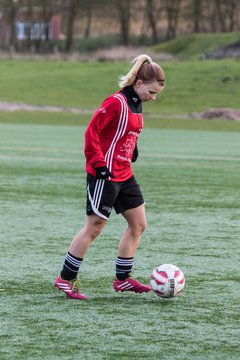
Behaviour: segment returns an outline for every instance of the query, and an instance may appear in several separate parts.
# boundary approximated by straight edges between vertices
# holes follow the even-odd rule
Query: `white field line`
[[[0,161],[2,158],[2,160],[6,159],[13,160],[32,161],[41,161],[48,162],[46,161],[63,162],[69,162],[73,163],[74,162],[79,163],[83,161],[84,160],[80,158],[82,157],[76,158],[57,157],[51,157],[29,156],[28,155],[24,156],[6,155],[0,154]]]
[[[144,153],[141,160],[144,161],[144,157],[153,159],[154,161],[154,158],[165,158],[178,159],[201,160],[216,160],[223,161],[221,160],[228,161],[240,161],[240,156],[238,157],[228,156],[206,155],[198,155],[176,154],[164,153],[166,154],[160,153]],[[50,154],[54,153],[58,153],[59,154],[59,149],[57,148],[46,148],[39,147],[7,146],[0,146],[0,151],[2,150],[21,151],[26,151],[37,152],[41,151],[45,153],[47,152]],[[83,155],[83,149],[72,149],[62,148],[60,151],[64,154],[71,154],[79,156]],[[6,156],[10,157],[16,155],[1,155],[0,153],[0,156]],[[27,157],[27,155],[23,157]]]
[[[31,147],[7,146],[0,146],[0,151],[2,150],[6,150],[23,151],[27,151],[36,152],[40,151],[45,152],[58,152],[59,154],[59,150],[58,148],[49,148]],[[64,148],[60,149],[63,153],[74,154],[79,155],[82,151],[82,149],[76,150],[78,149],[67,149]]]
[[[175,154],[166,154],[146,153],[148,154],[144,154],[142,160],[144,160],[144,157],[151,158],[154,162],[154,158],[158,158],[161,159],[161,158],[165,159],[167,158],[174,159],[179,160],[177,159],[190,160],[209,160],[216,161],[214,160],[221,161],[240,161],[240,157],[224,156],[218,156],[212,155],[214,156],[208,155],[195,155]]]
[[[154,153],[152,154],[146,154],[141,160],[142,163],[145,162],[149,163],[149,160],[145,160],[144,157],[147,158],[151,158],[152,160],[150,161],[154,162],[154,159],[175,159],[176,161],[180,160],[201,161],[234,161],[238,162],[240,161],[240,157],[215,156],[201,156],[197,155],[195,156],[166,154],[158,154]],[[37,160],[42,161],[47,161],[70,162],[79,162],[83,161],[83,158],[81,153],[79,153],[79,157],[75,158],[59,157],[49,156],[31,156],[25,155],[19,156],[21,155],[0,154],[0,159],[24,160],[35,161]]]

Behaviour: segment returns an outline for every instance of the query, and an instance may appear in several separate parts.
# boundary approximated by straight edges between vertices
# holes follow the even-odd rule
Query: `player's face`
[[[141,100],[142,101],[144,102],[148,101],[152,101],[156,100],[156,98],[157,94],[161,92],[163,90],[164,86],[160,85],[157,81],[145,82],[138,80],[134,86],[134,88],[138,95]]]

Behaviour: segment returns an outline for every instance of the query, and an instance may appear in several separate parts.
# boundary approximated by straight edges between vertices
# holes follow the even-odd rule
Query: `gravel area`
[[[210,109],[204,112],[195,112],[187,114],[166,114],[156,113],[148,114],[148,116],[157,117],[167,118],[184,119],[190,118],[199,119],[225,119],[240,122],[240,110],[233,109],[229,108],[219,108],[217,109]],[[47,106],[31,105],[23,103],[0,102],[0,111],[7,111],[11,112],[20,111],[35,111],[58,112],[62,112],[80,114],[92,114],[93,110],[89,109],[73,108],[67,108],[55,106]]]

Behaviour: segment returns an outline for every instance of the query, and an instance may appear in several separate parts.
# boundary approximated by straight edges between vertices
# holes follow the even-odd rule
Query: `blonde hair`
[[[164,86],[165,78],[164,72],[162,68],[156,63],[152,61],[151,57],[145,54],[142,54],[135,58],[131,63],[135,63],[134,64],[129,72],[125,75],[121,75],[119,78],[119,83],[118,83],[121,88],[126,86],[130,86],[135,84],[135,82],[139,79],[143,81],[144,82],[152,81],[156,81],[160,83],[160,85]]]

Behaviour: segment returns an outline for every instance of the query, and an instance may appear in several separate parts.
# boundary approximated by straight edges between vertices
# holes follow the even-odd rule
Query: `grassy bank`
[[[98,107],[102,100],[113,92],[118,90],[117,81],[119,75],[127,72],[130,64],[121,62],[87,63],[54,62],[44,61],[10,61],[2,60],[0,64],[1,80],[0,101],[21,102],[29,104],[84,108],[93,110]],[[162,65],[166,73],[166,89],[159,96],[156,102],[144,104],[144,113],[184,114],[198,111],[204,111],[210,108],[221,107],[239,108],[240,88],[240,81],[239,62],[235,60],[226,60],[224,61],[192,61],[163,63]]]
[[[159,52],[164,52],[169,53],[175,56],[180,59],[192,59],[206,58],[212,52],[220,49],[227,46],[240,42],[239,32],[230,32],[228,33],[202,33],[187,35],[168,41],[159,44],[153,47],[154,51]]]

